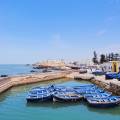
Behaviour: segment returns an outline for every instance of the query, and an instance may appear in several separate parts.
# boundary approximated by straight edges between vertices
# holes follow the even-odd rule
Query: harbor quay
[[[78,80],[85,80],[97,85],[98,86],[104,89],[105,90],[106,90],[112,93],[112,94],[119,95],[120,95],[120,81],[116,80],[118,79],[113,79],[107,80],[105,79],[105,75],[100,76],[96,76],[92,74],[88,73],[84,74],[79,74],[78,72],[74,72],[71,74],[67,75],[67,77],[72,78]]]
[[[120,95],[120,81],[119,81],[115,79],[110,80],[106,80],[104,75],[100,76],[96,76],[92,74],[89,73],[81,74],[77,71],[73,70],[64,70],[66,71],[62,71],[43,73],[34,73],[25,75],[11,76],[13,77],[0,78],[0,93],[1,93],[14,86],[29,84],[34,83],[45,81],[53,80],[57,79],[55,80],[62,78],[71,78],[77,80],[81,80],[88,81],[99,86],[100,87],[112,93],[112,94],[119,95]]]
[[[56,79],[65,78],[66,76],[67,75],[71,73],[73,71],[69,70],[67,71],[62,71],[43,73],[36,73],[24,75],[15,76],[3,78],[0,78],[0,93],[1,93],[14,86],[29,84],[39,82],[51,80]]]

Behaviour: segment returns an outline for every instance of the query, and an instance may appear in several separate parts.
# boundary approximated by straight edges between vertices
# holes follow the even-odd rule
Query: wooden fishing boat
[[[93,84],[84,84],[79,86],[75,86],[72,88],[77,89],[81,89],[88,88],[88,89],[96,86]]]
[[[91,94],[104,93],[105,91],[101,89],[79,89],[74,91],[78,92],[77,93],[85,95],[86,94]]]
[[[77,94],[73,92],[57,92],[53,94],[53,101],[66,102],[74,102],[82,100],[83,96]]]
[[[48,101],[52,100],[52,95],[51,91],[48,90],[48,89],[40,87],[35,87],[37,88],[34,88],[30,91],[29,92],[26,99],[28,103],[29,102],[41,102]]]
[[[107,73],[101,70],[97,70],[93,72],[92,73],[92,74],[97,75],[105,75]]]
[[[66,87],[64,86],[54,86],[54,91],[65,91],[66,89]]]
[[[71,87],[59,86],[54,86],[54,92],[74,92],[75,90]]]
[[[30,94],[32,95],[28,95],[26,99],[27,99],[27,102],[41,102],[48,101],[52,101],[52,95],[50,94],[38,94],[40,95],[36,94]]]
[[[106,98],[111,96],[113,94],[109,93],[94,93],[92,94],[88,93],[90,94],[85,94],[84,97],[85,99],[90,98],[98,98],[96,99],[101,98]]]
[[[112,97],[102,98],[98,98],[100,99],[95,98],[91,98],[93,99],[89,98],[87,100],[90,106],[94,107],[103,108],[113,107],[117,106],[120,102],[120,98],[119,97],[111,96]]]
[[[54,91],[54,85],[50,85],[46,86],[38,86],[31,89],[34,90],[39,90],[37,91],[42,90],[52,91],[50,92]]]
[[[117,79],[120,75],[120,73],[106,73],[105,76],[106,79]]]

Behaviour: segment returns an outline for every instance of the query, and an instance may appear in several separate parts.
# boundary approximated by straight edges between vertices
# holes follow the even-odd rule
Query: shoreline
[[[109,92],[111,92],[111,93],[116,95],[120,95],[120,81],[119,81],[116,79],[106,80],[104,75],[100,76],[96,76],[91,74],[86,73],[84,74],[80,74],[76,72],[73,73],[67,76],[68,77],[76,79],[77,77],[77,80],[83,80],[88,81],[94,84],[95,84],[103,89],[104,89]]]
[[[83,74],[79,74],[79,72],[71,70],[67,70],[65,71],[60,71],[44,73],[34,73],[23,75],[17,75],[10,77],[4,78],[0,78],[0,95],[3,91],[4,92],[10,88],[16,86],[25,85],[34,83],[47,81],[52,80],[63,78],[67,78],[67,79],[71,78],[76,79],[77,77],[77,80],[81,80],[88,81],[99,86],[100,87],[110,92],[112,92],[112,94],[119,95],[120,95],[120,81],[116,80],[112,79],[114,80],[105,80],[105,76],[97,76],[90,74],[87,73]]]

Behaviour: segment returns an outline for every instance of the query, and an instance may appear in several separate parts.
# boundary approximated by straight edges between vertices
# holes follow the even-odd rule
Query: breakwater
[[[68,70],[64,71],[55,72],[43,73],[37,73],[24,75],[18,76],[9,77],[5,78],[0,78],[0,93],[1,93],[10,88],[14,86],[28,84],[42,81],[46,81],[55,79],[64,78],[71,78],[79,80],[85,80],[97,85],[102,88],[110,92],[111,92],[116,95],[120,95],[120,81],[114,79],[112,80],[105,80],[105,76],[95,76],[91,74],[79,74],[78,72],[70,71],[72,70]]]
[[[119,81],[116,79],[106,80],[104,75],[100,76],[96,76],[91,74],[86,73],[88,74],[80,74],[77,72],[75,72],[71,74],[66,77],[77,79],[75,80],[85,80],[97,85],[102,88],[110,92],[111,92],[116,95],[120,95],[120,81]]]
[[[66,76],[67,75],[71,73],[73,71],[68,70],[70,71],[62,71],[56,72],[42,73],[28,74],[26,75],[16,76],[4,78],[0,78],[0,93],[1,93],[10,88],[14,86],[27,84],[34,83],[42,81],[52,80],[53,79],[65,78]]]
[[[111,92],[116,95],[120,95],[120,81],[116,80],[118,79],[107,80],[106,81],[105,76],[96,76],[95,78],[90,80],[90,82],[91,82],[97,85],[110,92]]]

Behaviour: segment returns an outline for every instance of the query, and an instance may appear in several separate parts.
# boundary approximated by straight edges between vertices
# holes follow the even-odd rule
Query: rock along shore
[[[104,75],[102,76],[96,76],[91,74],[85,73],[87,74],[79,74],[78,72],[74,72],[71,74],[67,75],[67,77],[76,79],[77,80],[85,80],[89,81],[94,84],[95,84],[104,89],[110,92],[111,92],[116,95],[120,95],[120,81],[116,80],[118,79],[106,80]]]

